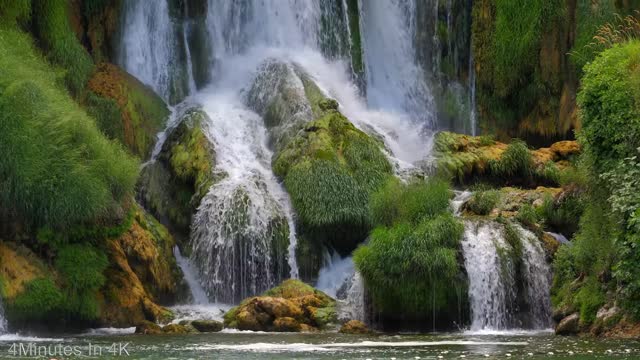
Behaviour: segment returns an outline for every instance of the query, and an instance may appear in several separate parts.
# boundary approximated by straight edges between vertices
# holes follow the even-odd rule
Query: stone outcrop
[[[572,335],[577,334],[580,330],[579,321],[580,323],[580,317],[578,313],[574,313],[562,319],[557,326],[555,330],[556,334],[561,335]]]
[[[372,333],[372,331],[362,322],[358,320],[351,320],[342,325],[339,331],[340,333],[349,334],[356,334],[363,335]]]
[[[201,200],[214,182],[215,153],[213,145],[205,135],[207,116],[201,109],[191,108],[184,111],[176,127],[169,133],[155,162],[148,164],[143,170],[138,185],[140,201],[164,224],[169,227],[176,236],[186,237],[189,233],[191,218]]]
[[[257,297],[252,297],[245,300],[238,306],[225,313],[224,322],[225,327],[235,328],[242,330],[288,332],[314,331],[325,328],[336,320],[335,300],[325,294],[298,280],[291,279]]]

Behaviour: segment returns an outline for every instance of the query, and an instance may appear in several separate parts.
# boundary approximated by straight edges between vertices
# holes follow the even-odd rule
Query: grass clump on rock
[[[298,133],[276,157],[273,166],[275,174],[283,179],[301,223],[301,230],[306,236],[345,252],[352,250],[365,236],[371,225],[369,214],[367,207],[370,195],[379,188],[392,173],[392,168],[381,149],[381,144],[358,129],[336,110],[330,108],[322,117],[306,124],[303,130]]]
[[[464,299],[465,283],[458,260],[458,246],[465,228],[449,211],[450,190],[445,182],[433,179],[426,182],[420,182],[404,185],[392,180],[379,192],[372,197],[371,208],[378,225],[371,233],[369,243],[358,248],[354,255],[355,265],[362,275],[376,311],[380,313],[384,324],[394,325],[415,321],[416,325],[435,322],[439,328],[451,327],[459,318],[457,304]],[[385,208],[389,212],[383,216]]]

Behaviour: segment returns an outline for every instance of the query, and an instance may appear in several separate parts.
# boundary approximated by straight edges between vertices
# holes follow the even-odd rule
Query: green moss
[[[355,128],[345,117],[335,110],[331,110],[317,120],[309,123],[275,158],[273,169],[277,176],[284,179],[285,186],[290,195],[304,233],[311,233],[318,241],[327,242],[337,248],[346,249],[353,248],[370,226],[370,221],[367,206],[369,195],[383,184],[387,177],[391,175],[391,167],[381,150],[381,145],[361,131]]]
[[[89,118],[57,83],[56,73],[35,51],[27,35],[12,30],[0,30],[0,130],[0,152],[13,155],[4,157],[0,164],[0,172],[4,182],[0,200],[5,208],[14,209],[27,223],[39,226],[61,227],[113,214],[123,200],[131,196],[138,171],[138,164],[116,143],[107,140],[97,128],[93,119]]]
[[[105,283],[106,279],[102,272],[108,267],[108,263],[106,255],[93,247],[86,245],[69,245],[60,249],[55,262],[55,267],[58,271],[64,280],[65,301],[62,305],[63,310],[68,318],[77,321],[94,320],[98,315],[98,304],[96,298],[98,289]]]
[[[87,113],[96,120],[97,125],[104,135],[113,140],[117,139],[123,143],[125,143],[123,123],[121,112],[116,101],[111,99],[101,97],[93,92],[89,91],[87,95],[86,102]]]
[[[575,296],[575,304],[578,306],[580,314],[580,323],[583,325],[590,325],[595,321],[597,312],[604,304],[605,300],[604,294],[599,283],[593,278],[589,278],[580,289]]]
[[[22,25],[23,26],[27,24],[31,19],[31,0],[0,0],[0,24],[8,26]]]
[[[65,300],[63,294],[53,281],[49,278],[42,278],[33,280],[26,284],[25,290],[16,297],[11,303],[7,304],[7,311],[11,319],[21,322],[57,320],[60,318],[59,310]]]
[[[80,43],[71,29],[69,22],[69,4],[63,0],[43,0],[33,2],[34,22],[37,35],[50,59],[65,70],[65,83],[75,97],[80,97],[94,69],[94,65],[92,59]]]
[[[457,251],[463,231],[463,225],[448,212],[448,204],[438,200],[449,197],[449,189],[432,180],[431,182],[401,187],[409,195],[400,197],[403,201],[412,200],[411,193],[430,194],[442,193],[438,196],[416,199],[415,204],[426,201],[431,204],[415,207],[410,205],[405,208],[416,212],[405,214],[392,207],[389,212],[397,215],[383,218],[383,222],[393,224],[392,226],[379,226],[371,232],[368,244],[360,247],[354,252],[354,261],[358,270],[362,275],[376,311],[384,317],[398,319],[409,317],[423,320],[430,317],[435,312],[440,319],[454,320],[458,318],[457,307],[459,296],[465,289],[457,259]],[[411,187],[421,187],[422,191],[417,191]],[[385,188],[381,192],[388,192],[390,188]]]

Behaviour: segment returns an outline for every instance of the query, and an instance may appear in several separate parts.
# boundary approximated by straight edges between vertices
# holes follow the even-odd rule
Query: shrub
[[[457,259],[457,251],[464,229],[461,223],[448,212],[449,191],[444,182],[434,180],[427,182],[406,185],[391,182],[371,198],[372,212],[380,214],[372,216],[380,221],[380,225],[371,232],[369,244],[358,248],[354,254],[354,262],[364,279],[376,310],[385,316],[399,318],[406,316],[422,319],[430,317],[434,311],[441,318],[456,319],[457,304],[465,285],[461,275]],[[385,205],[390,206],[389,214],[382,216]],[[399,205],[391,201],[394,195],[399,197],[395,200]]]
[[[493,190],[481,190],[474,192],[474,193],[470,200],[466,205],[468,210],[478,215],[486,215],[490,214],[493,209],[497,206],[501,198],[501,194],[499,190]]]
[[[592,276],[586,280],[575,296],[575,305],[579,306],[580,318],[580,323],[584,325],[592,324],[595,320],[597,312],[604,303],[605,299],[601,286]]]
[[[80,43],[71,29],[69,22],[68,8],[69,6],[65,0],[39,0],[33,2],[34,20],[36,33],[51,60],[62,67],[66,71],[65,76],[65,81],[68,88],[75,97],[80,97],[94,69],[93,61],[87,52]]]
[[[96,127],[94,121],[62,90],[56,86],[55,72],[36,53],[27,35],[12,30],[0,30],[0,152],[7,155],[0,160],[0,174],[3,184],[0,194],[0,203],[4,207],[13,210],[29,225],[60,228],[112,214],[124,199],[132,194],[138,172],[138,165],[119,144],[107,140]]]
[[[522,224],[528,227],[535,226],[540,220],[536,211],[532,206],[528,204],[524,204],[519,210],[515,218]]]
[[[530,181],[533,173],[533,161],[532,156],[525,142],[521,140],[515,139],[510,143],[505,151],[502,155],[499,160],[490,162],[490,167],[492,172],[496,177],[519,178],[524,181]]]

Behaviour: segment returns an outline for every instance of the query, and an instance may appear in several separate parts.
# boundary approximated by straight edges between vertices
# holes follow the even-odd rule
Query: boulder
[[[154,335],[161,334],[163,333],[163,329],[157,324],[153,322],[149,321],[143,320],[136,326],[135,333],[137,334]]]
[[[580,318],[578,313],[574,313],[562,319],[557,326],[555,331],[557,335],[573,335],[578,333],[580,329],[579,324]]]
[[[208,139],[205,132],[209,117],[201,110],[197,108],[190,108],[183,111],[177,125],[168,135],[156,160],[143,168],[138,184],[138,200],[178,236],[188,237],[191,219],[202,199],[214,182],[214,171],[216,158],[213,144]]]
[[[223,328],[223,323],[213,320],[195,320],[189,324],[199,332],[207,333],[210,332],[218,332],[222,330]]]
[[[139,207],[135,207],[131,226],[120,237],[106,240],[106,249],[110,264],[104,274],[107,280],[99,293],[99,322],[102,326],[115,327],[125,327],[145,321],[166,323],[173,318],[171,311],[157,304],[175,300],[182,282],[182,275],[175,261],[172,250],[176,243],[165,227]]]
[[[225,327],[256,331],[299,332],[303,331],[308,332],[323,328],[336,320],[335,301],[329,296],[298,280],[285,280],[280,286],[269,290],[260,296],[245,299],[242,303],[225,314],[224,319]]]
[[[342,325],[342,326],[339,331],[340,333],[349,334],[370,334],[371,330],[362,322],[358,320],[351,320]]]
[[[162,327],[162,333],[167,334],[186,334],[190,333],[189,329],[185,326],[177,324],[169,324]]]

